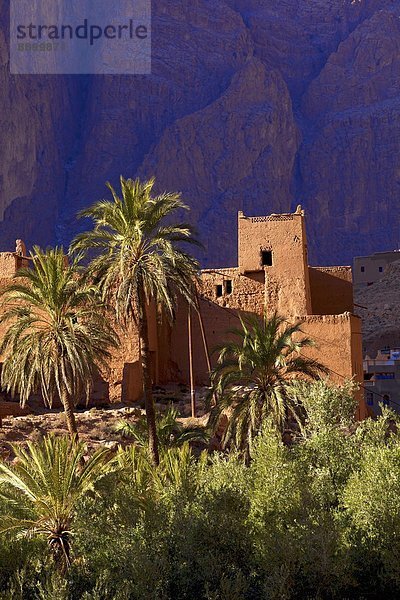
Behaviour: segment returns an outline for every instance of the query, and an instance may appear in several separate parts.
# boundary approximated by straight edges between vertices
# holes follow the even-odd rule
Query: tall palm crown
[[[282,433],[289,417],[299,418],[299,405],[291,400],[287,387],[293,379],[304,378],[317,379],[328,370],[317,361],[301,356],[301,349],[313,345],[312,339],[301,336],[301,322],[290,325],[275,313],[271,318],[250,316],[241,321],[241,327],[230,331],[238,340],[227,342],[219,348],[219,357],[211,377],[211,389],[216,405],[211,412],[210,423],[215,429],[218,425],[220,417],[225,410],[230,409],[231,417],[223,439],[224,445],[232,441],[240,448],[247,450],[253,438],[260,429],[263,420],[269,416],[277,429]]]
[[[102,448],[91,455],[87,461],[82,462],[87,449],[82,443],[72,444],[64,437],[48,437],[35,444],[28,442],[26,448],[16,444],[12,447],[17,459],[12,465],[0,462],[0,488],[2,497],[9,503],[9,513],[0,516],[0,532],[8,532],[21,535],[46,537],[52,554],[58,566],[64,569],[70,564],[71,531],[77,503],[94,485],[96,481],[110,471],[113,467],[110,450]],[[13,507],[18,509],[14,515]]]
[[[59,396],[64,406],[70,434],[74,436],[77,431],[73,411],[74,405],[89,389],[97,370],[105,366],[110,357],[109,348],[118,344],[118,338],[106,318],[94,287],[84,282],[76,262],[68,266],[62,249],[58,248],[44,251],[36,246],[31,254],[32,268],[19,270],[13,282],[2,291],[2,305],[4,309],[0,322],[8,326],[0,347],[0,353],[5,355],[1,378],[2,387],[14,394],[20,394],[21,402],[25,404],[32,393],[41,392],[45,402],[51,406],[54,399]]]
[[[198,276],[199,264],[193,257],[182,249],[182,243],[195,243],[191,226],[185,223],[169,224],[172,214],[189,209],[183,203],[179,194],[167,192],[153,197],[154,179],[146,182],[121,178],[121,193],[120,197],[110,184],[106,184],[112,195],[112,200],[101,200],[79,215],[92,219],[94,226],[92,230],[78,235],[70,247],[72,252],[78,250],[93,255],[89,269],[102,292],[103,298],[113,303],[118,318],[124,325],[132,320],[137,324],[139,332],[145,403],[149,430],[149,446],[154,462],[158,462],[155,416],[153,404],[147,317],[146,307],[151,300],[161,307],[172,320],[178,294],[193,302],[193,285]]]
[[[139,312],[143,310],[141,293],[144,292],[146,301],[154,300],[160,303],[169,316],[173,317],[178,292],[188,299],[193,299],[193,281],[198,276],[199,265],[197,261],[180,247],[181,243],[198,244],[193,237],[193,228],[187,223],[167,225],[163,221],[177,211],[185,211],[189,208],[183,203],[178,193],[165,193],[152,197],[155,179],[142,183],[139,179],[134,180],[121,178],[121,198],[109,183],[107,184],[114,201],[102,200],[80,213],[80,217],[92,218],[94,229],[77,236],[70,247],[72,251],[97,252],[90,265],[90,270],[95,276],[104,298],[113,299],[118,317],[123,321],[132,318],[136,320]]]

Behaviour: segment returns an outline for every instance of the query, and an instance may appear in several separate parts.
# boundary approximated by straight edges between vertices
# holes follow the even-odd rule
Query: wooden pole
[[[195,389],[194,385],[193,364],[193,354],[192,331],[191,308],[190,302],[188,305],[188,332],[189,354],[189,362],[190,380],[190,384],[191,406],[192,418],[196,418],[196,408]]]
[[[196,290],[195,294],[196,292],[197,309],[199,320],[200,327],[203,343],[208,371],[210,374],[211,370],[211,365],[209,349],[206,337],[204,323],[201,311],[200,301],[197,289]]]
[[[267,269],[264,266],[264,272],[265,276],[264,283],[264,314],[263,316],[265,320],[268,316],[268,302],[269,298],[268,281]]]
[[[201,310],[200,300],[197,288],[196,287],[195,293],[196,295],[197,309],[199,320],[200,327],[203,343],[208,371],[211,375],[211,362],[209,348],[207,340],[206,333],[204,325],[204,322]],[[216,406],[216,399],[214,393],[212,396],[212,407]]]

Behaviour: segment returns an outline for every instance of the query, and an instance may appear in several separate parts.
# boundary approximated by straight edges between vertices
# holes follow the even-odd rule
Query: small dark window
[[[379,272],[383,272],[383,267],[379,267]]]
[[[264,250],[261,252],[262,264],[264,266],[272,266],[272,251],[268,250]]]
[[[216,294],[217,298],[223,296],[223,286],[221,285],[217,285],[216,288]]]
[[[361,266],[361,272],[365,272],[365,267],[363,266]]]
[[[383,395],[383,404],[386,406],[388,406],[390,401],[390,396],[388,394],[384,394],[386,395]]]
[[[226,294],[231,294],[232,292],[232,280],[226,280],[225,283],[225,290]]]
[[[369,392],[367,392],[366,395],[366,401],[367,405],[372,406],[373,406],[374,402],[373,401],[373,393]]]

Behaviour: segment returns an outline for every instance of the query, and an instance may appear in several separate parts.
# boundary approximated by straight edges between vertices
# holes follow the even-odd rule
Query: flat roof
[[[371,255],[359,256],[354,257],[354,260],[359,259],[371,259],[378,258],[384,255],[392,255],[396,254],[399,255],[399,260],[400,258],[400,249],[396,249],[398,250],[392,250],[377,252]]]

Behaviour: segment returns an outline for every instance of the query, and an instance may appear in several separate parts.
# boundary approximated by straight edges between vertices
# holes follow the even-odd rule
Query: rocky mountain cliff
[[[394,348],[400,347],[400,299],[399,294],[400,260],[388,265],[381,280],[370,286],[356,288],[354,296],[356,305],[356,311],[363,321],[363,351],[372,357],[376,356],[377,351],[387,346]]]
[[[191,217],[207,250],[201,258],[204,266],[236,264],[236,211],[252,214],[287,211],[302,202],[308,214],[310,261],[315,264],[351,263],[352,256],[399,246],[400,127],[400,0],[191,0],[153,0],[153,64],[151,76],[10,76],[7,44],[8,0],[0,0],[0,131],[0,249],[11,249],[17,236],[30,243],[67,243],[77,228],[75,212],[105,194],[104,180],[117,184],[119,176],[156,176],[159,189],[180,190],[192,208]]]

